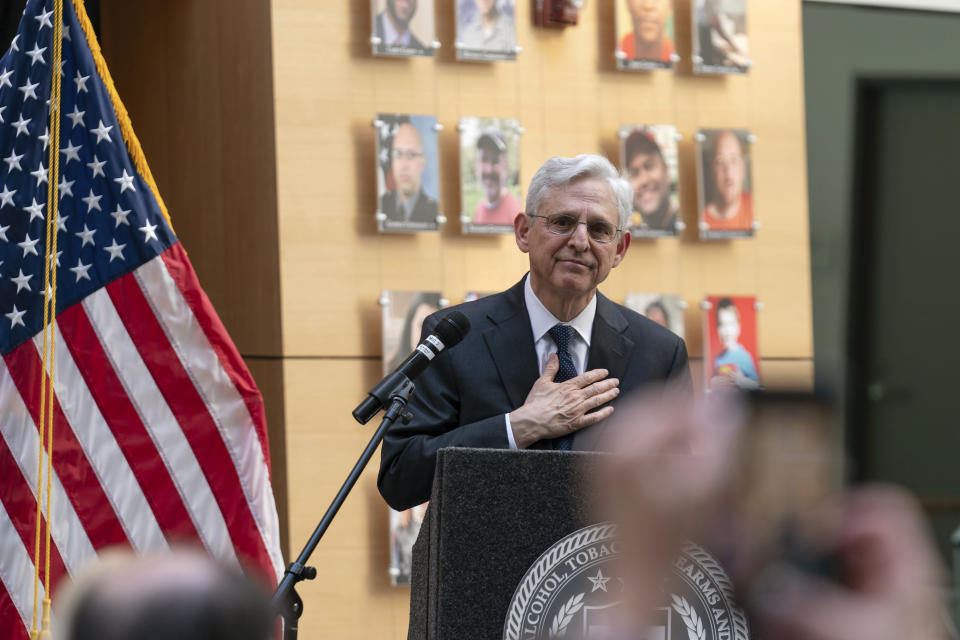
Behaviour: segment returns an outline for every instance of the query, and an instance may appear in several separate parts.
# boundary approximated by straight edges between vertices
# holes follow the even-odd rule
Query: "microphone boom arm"
[[[303,612],[303,603],[295,589],[296,584],[303,580],[313,579],[316,575],[316,569],[306,565],[311,555],[370,460],[380,444],[387,430],[399,417],[405,422],[409,420],[409,414],[403,413],[408,401],[414,390],[414,384],[401,372],[397,372],[399,377],[389,376],[378,387],[385,383],[390,379],[394,379],[394,388],[388,393],[387,400],[382,406],[389,405],[380,425],[367,445],[334,499],[296,560],[289,565],[271,600],[272,611],[283,618],[283,640],[295,640],[298,632],[298,621]]]

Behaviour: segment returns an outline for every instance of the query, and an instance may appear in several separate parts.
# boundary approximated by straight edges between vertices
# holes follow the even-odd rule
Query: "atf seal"
[[[616,525],[602,522],[573,532],[548,548],[529,569],[515,591],[504,624],[503,640],[592,639],[610,637],[609,614],[620,605],[625,576],[621,575]],[[705,551],[693,543],[686,543],[673,566],[675,574],[661,585],[665,604],[656,611],[646,638],[662,640],[749,640],[749,634],[745,616],[733,605],[732,585],[720,565]]]

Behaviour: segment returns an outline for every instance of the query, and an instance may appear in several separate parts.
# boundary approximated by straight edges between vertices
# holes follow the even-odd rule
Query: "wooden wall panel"
[[[326,637],[377,640],[406,637],[409,588],[391,588],[389,579],[388,512],[376,488],[376,474],[380,457],[375,456],[318,546],[310,562],[319,572],[316,580],[304,583],[297,589],[306,604],[300,628],[305,637]],[[290,554],[298,554],[318,523],[375,429],[373,424],[361,427],[349,415],[358,400],[351,390],[370,387],[380,375],[380,362],[375,360],[348,359],[344,360],[286,360],[285,367],[287,422],[286,443],[290,453],[287,471],[290,513]]]
[[[185,0],[100,0],[102,49],[120,95],[128,111],[178,235],[189,254],[201,282],[242,354],[279,356],[281,341],[277,223],[274,113],[271,56],[270,8],[268,0],[215,0],[200,2]]]

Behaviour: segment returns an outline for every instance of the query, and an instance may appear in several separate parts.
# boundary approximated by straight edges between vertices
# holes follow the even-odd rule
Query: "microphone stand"
[[[300,581],[315,579],[317,572],[315,568],[306,565],[309,558],[379,445],[387,429],[400,417],[405,425],[413,416],[403,412],[414,389],[413,383],[404,375],[388,396],[390,403],[379,427],[376,431],[308,541],[296,560],[289,565],[271,600],[271,609],[275,615],[280,615],[283,620],[283,640],[296,640],[298,631],[298,621],[303,613],[303,602],[295,588]]]

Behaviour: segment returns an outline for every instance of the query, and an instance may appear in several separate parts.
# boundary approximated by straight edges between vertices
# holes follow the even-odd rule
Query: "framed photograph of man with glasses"
[[[437,117],[426,115],[392,114],[378,114],[374,124],[377,130],[378,196],[379,205],[376,215],[380,232],[438,231],[441,216],[438,205],[439,192],[437,129]]]
[[[464,233],[479,233],[492,234],[513,233],[513,222],[521,207],[519,160],[520,124],[514,119],[462,117],[458,126],[460,132],[461,214],[461,227]]]
[[[371,42],[373,54],[379,56],[434,56],[435,48],[440,44],[435,42],[434,4],[433,0],[371,0]]]
[[[699,188],[699,226],[701,239],[719,239],[753,236],[755,224],[751,179],[751,146],[754,138],[748,130],[732,129],[702,129],[697,132]]]

